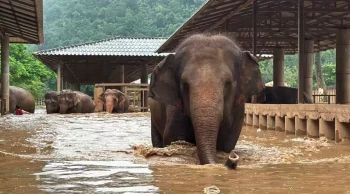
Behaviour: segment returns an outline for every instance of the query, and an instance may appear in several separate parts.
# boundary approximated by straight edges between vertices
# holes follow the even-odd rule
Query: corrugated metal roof
[[[43,37],[43,0],[0,0],[0,33],[2,34],[6,33],[9,34],[9,39],[10,43],[32,43],[39,44],[44,42]]]
[[[254,0],[209,0],[169,37],[168,39],[156,52],[173,52],[179,44],[189,36],[196,33],[210,32],[215,33],[222,33],[228,35],[236,40],[237,44],[244,50],[253,51],[253,4]],[[255,0],[257,7],[256,23],[257,37],[257,54],[273,54],[273,50],[277,47],[284,47],[286,54],[295,54],[298,50],[298,7],[296,1],[286,0]],[[348,2],[343,0],[322,1],[318,0],[307,0],[304,4],[304,16],[305,38],[315,40],[314,51],[318,52],[334,48],[336,44],[336,29],[350,28],[350,20],[347,20],[349,13]]]
[[[155,51],[168,39],[164,38],[134,38],[118,37],[87,43],[74,45],[35,52],[34,55],[65,55],[76,56],[80,55],[95,56],[166,56],[168,53],[163,53],[159,54]]]

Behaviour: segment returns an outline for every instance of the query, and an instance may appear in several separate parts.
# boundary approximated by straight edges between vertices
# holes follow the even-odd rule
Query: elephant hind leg
[[[152,120],[151,122],[151,135],[152,143],[153,147],[163,148],[164,147],[163,144],[163,140],[162,133],[161,135],[155,126]]]

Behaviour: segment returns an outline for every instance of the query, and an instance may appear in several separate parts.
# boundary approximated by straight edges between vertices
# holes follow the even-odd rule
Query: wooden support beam
[[[240,6],[235,10],[232,11],[220,20],[214,24],[209,27],[206,31],[210,31],[214,29],[223,23],[228,19],[238,13],[245,8],[250,5],[251,5],[254,0],[247,0],[245,3]]]
[[[9,66],[9,36],[6,32],[4,35],[3,33],[3,37],[1,40],[1,115],[5,115],[5,114],[9,113],[10,109],[9,102],[10,102],[9,85],[10,85],[9,78],[10,67]]]
[[[57,92],[60,92],[61,90],[61,77],[62,79],[61,70],[61,66],[63,65],[59,64],[57,66]]]
[[[304,0],[298,0],[298,103],[304,103],[303,93],[304,91],[304,80],[303,82],[304,74],[304,69],[303,65],[304,61],[304,38],[305,34],[304,27]]]
[[[253,45],[253,55],[256,56],[257,56],[257,8],[258,10],[257,0],[254,0],[253,3],[253,14],[252,14],[253,16],[252,21],[253,33],[253,37],[252,41]]]

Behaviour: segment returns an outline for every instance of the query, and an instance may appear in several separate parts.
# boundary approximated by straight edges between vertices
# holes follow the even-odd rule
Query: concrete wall
[[[305,135],[312,138],[326,137],[327,139],[334,140],[338,143],[343,142],[348,142],[350,139],[350,105],[344,105],[312,104],[302,104],[288,105],[281,104],[277,105],[273,104],[254,104],[246,103],[246,116],[245,121],[247,125],[251,125],[263,129],[268,129],[285,132],[286,134]]]

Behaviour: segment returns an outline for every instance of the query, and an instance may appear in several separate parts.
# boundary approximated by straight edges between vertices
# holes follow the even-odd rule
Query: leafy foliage
[[[36,99],[44,94],[43,93],[50,89],[48,84],[51,80],[55,79],[55,74],[39,61],[34,58],[27,50],[27,46],[19,44],[10,44],[10,85],[17,86],[29,90],[33,94]]]
[[[168,37],[203,4],[205,0],[98,0],[100,1],[92,0],[44,0],[44,28],[45,42],[43,45],[37,46],[39,50],[74,44],[83,43],[117,36],[140,37]]]
[[[335,86],[335,51],[334,49],[326,51],[322,52],[321,53],[321,58],[322,70],[324,75],[326,86]],[[284,69],[285,81],[289,86],[294,87],[298,87],[298,56],[296,55],[285,55],[285,65]],[[260,63],[260,69],[265,83],[269,82],[273,80],[273,63],[272,59],[261,62]],[[316,89],[316,85],[315,70],[314,71],[314,76],[313,81],[314,85],[314,89]]]

